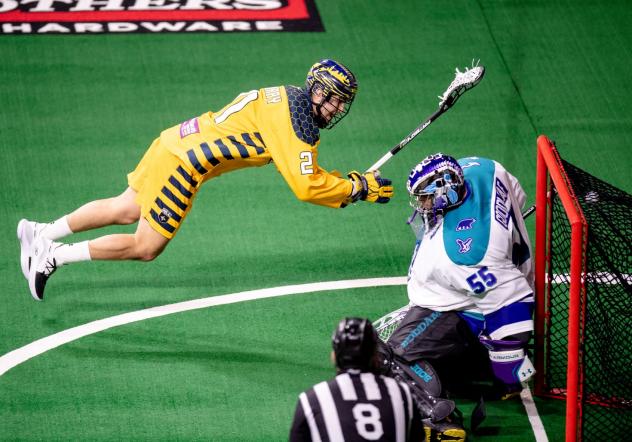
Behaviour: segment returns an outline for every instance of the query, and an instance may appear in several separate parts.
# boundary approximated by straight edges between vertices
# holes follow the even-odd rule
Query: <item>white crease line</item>
[[[170,304],[122,314],[98,320],[68,329],[40,339],[8,353],[0,357],[0,376],[16,366],[40,354],[83,337],[115,327],[144,320],[176,313],[234,303],[259,299],[321,291],[406,284],[406,277],[389,277],[385,278],[375,278],[302,284],[260,289],[210,297]]]
[[[529,387],[525,386],[521,392],[520,396],[524,406],[534,434],[536,442],[548,442],[548,438],[542,422],[539,415]]]
[[[234,303],[290,295],[322,291],[397,285],[405,285],[408,277],[386,277],[302,284],[260,289],[204,298],[160,306],[113,316],[74,327],[40,339],[10,352],[0,357],[0,376],[16,366],[42,353],[86,336],[119,326],[144,320],[176,313]],[[548,439],[529,389],[525,386],[520,395],[536,438],[536,442],[546,442]]]

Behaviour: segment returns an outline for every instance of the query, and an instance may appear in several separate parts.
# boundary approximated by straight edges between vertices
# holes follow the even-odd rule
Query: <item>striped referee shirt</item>
[[[309,441],[388,441],[399,442],[424,440],[423,429],[420,416],[407,385],[398,382],[391,378],[357,370],[348,370],[329,381],[325,381],[300,394],[290,434],[290,442]]]

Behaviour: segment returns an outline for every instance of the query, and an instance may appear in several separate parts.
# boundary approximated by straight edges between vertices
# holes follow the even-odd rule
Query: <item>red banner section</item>
[[[323,31],[314,0],[0,0],[0,34],[6,34],[94,33],[149,32],[217,32],[240,31]]]

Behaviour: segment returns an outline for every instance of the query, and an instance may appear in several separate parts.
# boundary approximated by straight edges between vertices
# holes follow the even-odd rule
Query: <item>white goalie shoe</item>
[[[38,236],[32,244],[31,253],[31,264],[28,277],[29,288],[33,298],[39,301],[43,300],[45,287],[47,282],[50,277],[56,270],[58,266],[53,254],[54,250],[61,244],[52,241],[42,236]]]
[[[36,227],[36,223],[25,219],[19,221],[17,228],[17,236],[20,242],[21,249],[20,258],[21,269],[24,276],[28,281],[31,262],[30,254],[31,250],[31,246],[37,237],[38,233]]]

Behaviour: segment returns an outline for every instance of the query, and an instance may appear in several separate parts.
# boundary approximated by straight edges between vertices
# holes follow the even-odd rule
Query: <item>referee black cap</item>
[[[354,369],[366,370],[371,369],[377,343],[377,335],[370,321],[364,318],[348,317],[340,321],[332,337],[332,345],[335,355],[336,367],[341,370]]]

